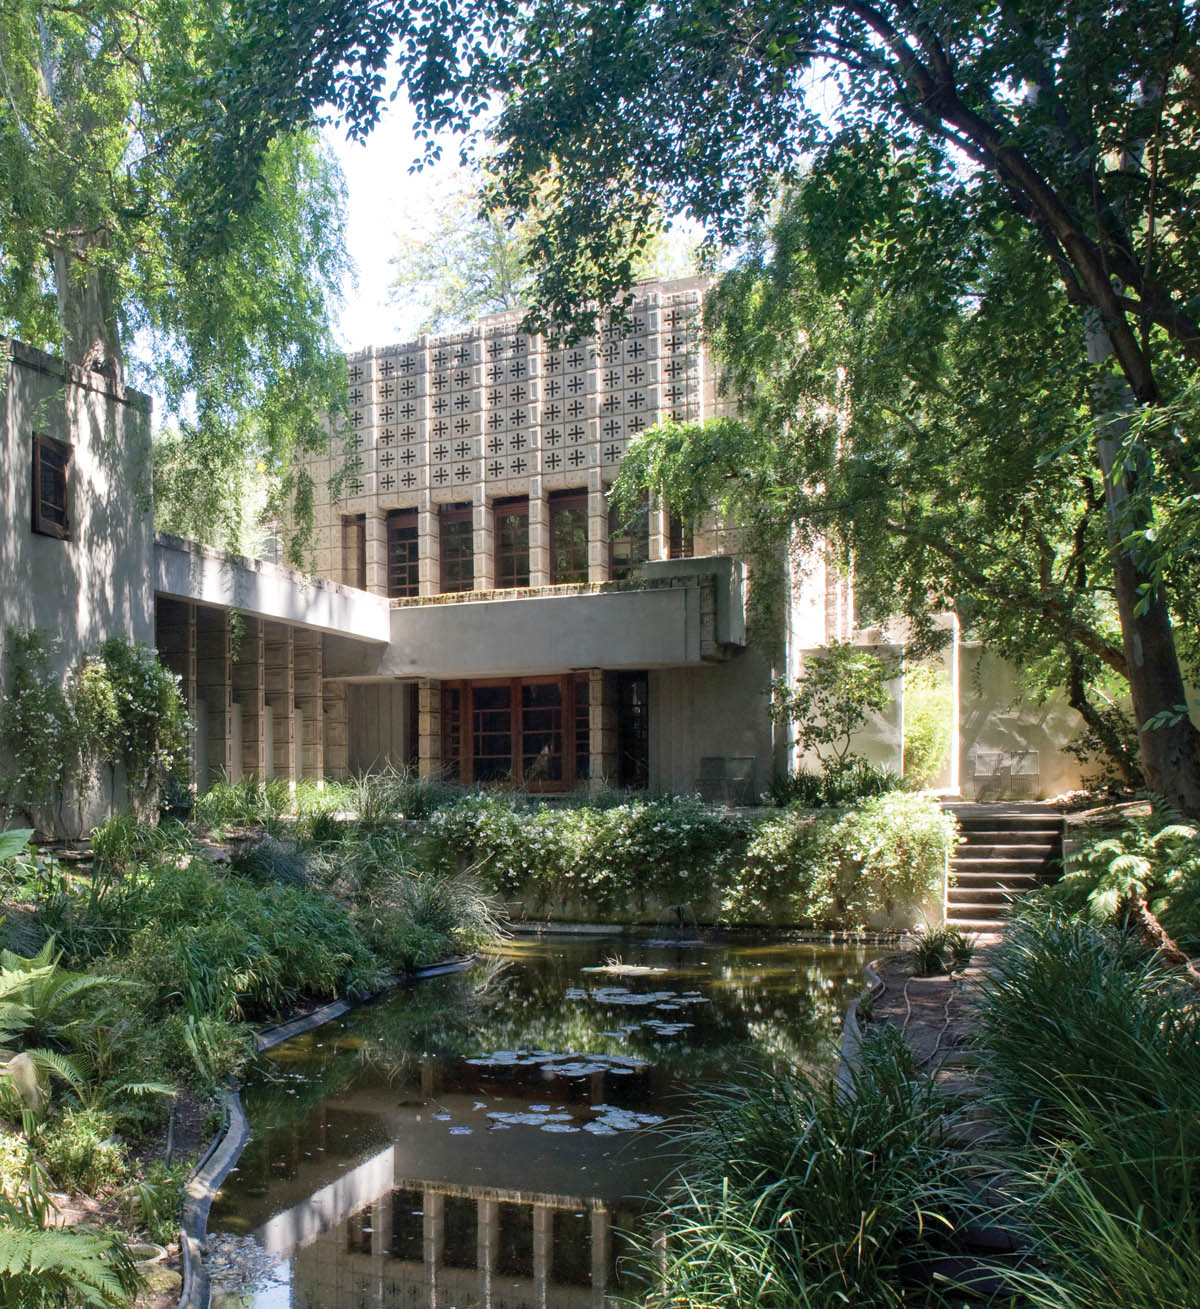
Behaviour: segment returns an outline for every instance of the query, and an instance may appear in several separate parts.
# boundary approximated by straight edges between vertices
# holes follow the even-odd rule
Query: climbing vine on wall
[[[123,764],[130,803],[141,809],[153,799],[159,785],[186,756],[188,723],[177,678],[160,664],[152,647],[113,638],[88,655],[61,680],[53,670],[54,638],[36,629],[5,634],[5,692],[0,705],[0,735],[10,764],[0,779],[5,799],[43,828],[53,826],[71,790],[81,800],[101,765]]]

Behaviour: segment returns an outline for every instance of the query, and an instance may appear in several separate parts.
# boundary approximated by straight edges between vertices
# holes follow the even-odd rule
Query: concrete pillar
[[[366,576],[366,588],[370,593],[383,596],[387,594],[386,521],[384,512],[376,510],[367,513],[365,526]]]
[[[272,717],[273,757],[268,763],[271,777],[286,778],[293,786],[297,775],[295,717],[295,687],[293,629],[285,624],[266,622],[264,626],[264,652],[266,695]]]
[[[609,1261],[610,1215],[603,1206],[598,1205],[591,1211],[591,1300],[595,1309],[603,1309],[606,1303],[605,1290]]]
[[[240,615],[232,674],[235,711],[241,718],[241,768],[243,776],[252,776],[261,780],[267,776],[265,717],[265,688],[262,622],[254,618]]]
[[[442,1192],[428,1186],[423,1189],[423,1206],[424,1264],[427,1304],[433,1309],[438,1306],[439,1273],[444,1239],[444,1209]]]
[[[204,790],[213,782],[233,774],[236,766],[233,757],[232,636],[228,611],[198,607],[196,611],[196,674],[197,698],[206,705],[207,777],[197,780]]]
[[[607,785],[616,783],[618,769],[617,740],[616,688],[612,678],[599,669],[591,669],[588,674],[589,718],[589,792],[596,795]]]
[[[529,487],[529,525],[530,587],[542,587],[550,584],[550,548],[549,503],[543,495],[541,477],[530,478]]]
[[[188,718],[187,778],[189,785],[196,786],[197,712],[196,636],[196,607],[188,602],[161,598],[156,601],[156,644],[162,664],[179,678],[181,696],[184,702]]]
[[[325,681],[323,685],[324,755],[323,773],[327,777],[344,781],[349,775],[348,704],[347,685],[343,682]]]
[[[441,683],[431,679],[421,679],[418,683],[418,771],[420,778],[438,777],[442,766],[441,750],[442,746],[441,699]]]
[[[474,591],[484,591],[493,589],[495,584],[495,542],[493,516],[485,498],[484,487],[479,484],[475,489],[475,496],[472,508]]]
[[[431,596],[440,593],[440,545],[438,517],[436,509],[426,491],[418,508],[418,562],[419,592],[421,596]]]
[[[324,729],[322,719],[323,648],[321,634],[297,628],[294,633],[294,657],[295,701],[302,716],[303,729],[298,761],[298,776],[322,785],[324,778]]]
[[[610,578],[610,549],[608,500],[600,480],[599,470],[593,470],[588,492],[588,580],[592,583],[607,582]]]
[[[551,1266],[553,1239],[553,1211],[550,1206],[536,1203],[533,1207],[534,1228],[533,1233],[533,1265],[534,1303],[541,1309],[548,1309],[548,1288]]]
[[[477,1203],[477,1230],[478,1234],[477,1265],[479,1272],[478,1292],[480,1304],[489,1305],[493,1304],[494,1288],[494,1269],[499,1239],[498,1217],[499,1205],[495,1199],[480,1199]]]
[[[660,495],[655,494],[651,496],[649,515],[648,557],[650,561],[661,561],[669,558],[669,528],[670,516]]]

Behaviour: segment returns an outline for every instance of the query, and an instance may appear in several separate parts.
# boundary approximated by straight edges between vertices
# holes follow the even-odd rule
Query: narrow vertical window
[[[470,504],[451,504],[440,507],[441,592],[446,593],[471,591],[474,585],[472,508]]]
[[[649,499],[644,499],[633,514],[622,521],[615,508],[610,509],[609,518],[610,544],[610,578],[615,581],[629,578],[649,557]]]
[[[551,580],[553,585],[586,582],[588,578],[587,496],[583,489],[551,493],[550,499],[550,550]]]
[[[387,595],[393,598],[413,597],[419,595],[419,566],[417,510],[390,510],[387,515]]]
[[[35,434],[32,439],[32,531],[66,540],[70,533],[67,472],[71,455],[71,447],[50,437]]]
[[[498,589],[522,588],[530,586],[529,527],[529,506],[527,497],[515,497],[496,501],[493,507],[495,550],[495,584]]]
[[[366,513],[342,515],[342,538],[343,578],[346,584],[366,590]]]
[[[617,674],[617,727],[618,783],[622,788],[645,789],[649,780],[649,735],[648,676],[644,671]]]
[[[672,514],[669,520],[669,559],[681,559],[694,557],[694,536],[692,523]]]

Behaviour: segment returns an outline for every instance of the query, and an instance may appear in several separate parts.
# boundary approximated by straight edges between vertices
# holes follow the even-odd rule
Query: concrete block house
[[[36,626],[57,632],[62,671],[110,634],[153,643],[180,680],[192,721],[193,778],[201,790],[218,777],[339,778],[392,764],[467,783],[557,793],[615,785],[750,803],[794,760],[786,731],[769,718],[771,677],[799,670],[804,652],[834,639],[872,639],[855,631],[850,585],[823,556],[785,561],[784,641],[774,652],[752,648],[746,634],[747,570],[734,528],[713,520],[677,522],[653,499],[629,524],[615,521],[606,497],[631,437],[663,418],[696,419],[719,412],[715,378],[698,331],[702,279],[637,287],[631,328],[563,349],[519,331],[519,313],[486,319],[464,332],[362,351],[349,357],[351,408],[327,456],[310,464],[317,492],[312,575],[153,532],[147,397],[12,342],[0,342],[0,448],[7,488],[0,533],[0,632]],[[871,732],[870,753],[900,766],[902,696]],[[988,716],[974,714],[970,749],[988,750]],[[1003,748],[1030,751],[1030,740],[1015,745],[1009,717]],[[957,751],[946,784],[958,784]]]

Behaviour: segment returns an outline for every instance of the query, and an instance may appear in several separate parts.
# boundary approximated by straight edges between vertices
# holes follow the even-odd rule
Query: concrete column
[[[323,647],[321,634],[298,628],[294,634],[294,657],[295,701],[302,715],[303,728],[301,747],[298,758],[298,776],[322,785],[324,778],[324,731],[322,719]]]
[[[649,514],[649,524],[648,557],[650,561],[661,561],[669,558],[669,514],[659,494],[651,495]]]
[[[418,683],[418,773],[421,778],[436,777],[442,768],[441,748],[441,683],[431,679],[421,679]]]
[[[344,781],[349,775],[348,706],[347,686],[343,682],[325,681],[323,686],[324,752],[324,776]]]
[[[235,773],[235,761],[233,757],[232,639],[228,612],[198,607],[196,611],[196,674],[197,698],[206,705],[207,777],[197,780],[204,789],[213,782]]]
[[[589,792],[597,795],[606,785],[617,783],[617,722],[615,685],[612,678],[599,669],[591,669],[588,674],[589,716]]]
[[[610,1215],[604,1207],[597,1205],[591,1212],[591,1300],[595,1309],[603,1309],[606,1303],[605,1290],[609,1261]]]
[[[588,493],[588,581],[593,583],[610,581],[609,505],[600,479],[599,470],[593,470]]]
[[[444,1239],[444,1206],[442,1193],[430,1186],[423,1189],[423,1208],[424,1264],[427,1304],[433,1309],[437,1309],[439,1276]]]
[[[196,607],[188,602],[161,598],[156,601],[156,644],[162,664],[179,678],[181,695],[185,705],[188,718],[187,778],[190,785],[195,786],[197,782],[196,769],[197,728]]]
[[[533,1265],[534,1303],[541,1309],[548,1309],[548,1287],[551,1268],[553,1237],[553,1211],[551,1207],[543,1204],[534,1204],[533,1209]]]
[[[293,629],[284,624],[266,622],[264,626],[264,652],[266,695],[270,708],[272,723],[273,758],[268,763],[271,777],[286,778],[293,785],[297,774],[295,718],[295,687]]]
[[[484,486],[476,485],[472,512],[474,591],[484,591],[493,589],[495,576],[494,529],[493,516],[485,498]]]
[[[266,735],[264,726],[265,704],[264,652],[261,620],[242,615],[240,619],[240,635],[236,645],[232,676],[235,710],[241,717],[241,768],[244,776],[252,776],[261,780],[267,776],[267,762],[265,748]]]
[[[480,1304],[489,1305],[493,1304],[494,1288],[494,1269],[499,1238],[498,1219],[499,1205],[495,1199],[480,1199],[477,1203],[477,1230],[478,1234],[477,1265],[479,1272],[478,1289]]]
[[[529,537],[530,559],[530,587],[546,586],[550,584],[550,548],[549,505],[543,494],[541,478],[531,478],[529,484]]]
[[[383,512],[376,510],[367,513],[365,526],[366,576],[366,589],[371,593],[377,595],[387,595],[386,520]]]
[[[421,596],[431,596],[440,593],[440,542],[436,507],[431,503],[428,493],[424,493],[418,511],[418,562],[419,592]]]

